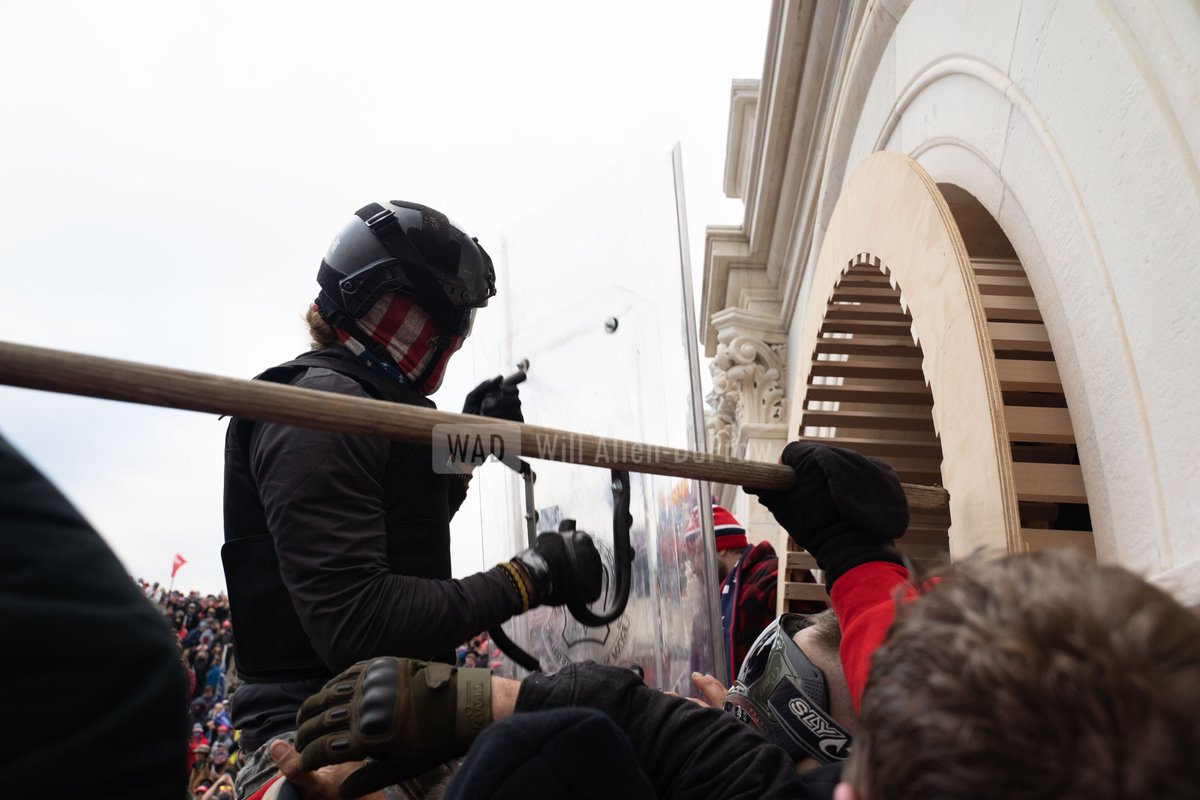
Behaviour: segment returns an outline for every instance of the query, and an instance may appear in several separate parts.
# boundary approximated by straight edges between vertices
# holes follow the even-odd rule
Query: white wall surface
[[[915,0],[899,20],[885,50],[857,59],[841,94],[864,96],[862,82],[869,83],[861,108],[842,109],[833,139],[847,152],[845,176],[874,149],[898,149],[916,158],[935,180],[957,184],[973,193],[1000,222],[1027,270],[1055,350],[1081,454],[1099,556],[1153,576],[1175,568],[1176,590],[1200,601],[1200,581],[1188,581],[1187,565],[1200,559],[1200,263],[1200,14],[1192,3]],[[805,355],[791,350],[791,379],[803,380]]]

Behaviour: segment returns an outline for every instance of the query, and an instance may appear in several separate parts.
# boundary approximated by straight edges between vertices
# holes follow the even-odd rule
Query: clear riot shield
[[[526,421],[543,426],[691,450],[704,448],[697,350],[678,156],[676,152],[626,158],[505,231],[498,301],[505,309],[508,364],[529,360],[528,377],[520,388]],[[604,628],[587,628],[562,608],[537,608],[504,626],[511,639],[538,658],[546,671],[583,660],[642,668],[648,685],[689,693],[692,670],[716,674],[722,663],[718,590],[707,484],[636,472],[631,475],[631,539],[634,551],[630,600],[623,616]],[[593,609],[608,608],[613,590],[613,503],[609,469],[531,459],[539,531],[556,530],[564,518],[595,537],[606,566],[605,594]],[[514,474],[494,466],[478,471],[484,508],[508,509],[510,541],[496,546],[500,524],[489,525],[487,550],[501,557],[526,546],[522,486]],[[687,535],[690,520],[702,522],[701,532]],[[567,443],[539,442],[543,452]]]

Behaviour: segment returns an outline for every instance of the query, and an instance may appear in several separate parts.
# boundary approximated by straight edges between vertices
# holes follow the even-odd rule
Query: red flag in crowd
[[[178,569],[186,563],[186,559],[181,555],[177,553],[174,557],[171,575],[173,580],[178,570]]]

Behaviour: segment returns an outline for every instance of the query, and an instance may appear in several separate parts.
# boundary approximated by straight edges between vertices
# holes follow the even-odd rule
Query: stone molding
[[[713,319],[718,328],[716,352],[710,364],[713,386],[706,398],[709,409],[705,415],[710,452],[735,457],[744,457],[755,441],[782,439],[785,435],[786,340],[773,319],[731,309]]]
[[[759,80],[734,79],[731,89],[730,109],[723,188],[727,198],[745,200],[750,171],[754,162],[754,136],[759,90]]]
[[[724,182],[726,196],[740,197],[746,204],[741,226],[712,226],[707,231],[701,313],[709,322],[701,328],[706,355],[713,356],[716,331],[711,321],[722,309],[738,308],[773,317],[784,331],[790,323],[799,287],[816,233],[814,224],[825,164],[824,147],[835,112],[835,102],[846,71],[844,63],[863,17],[871,18],[873,5],[867,0],[851,0],[845,3],[821,3],[816,0],[779,0],[773,5],[762,78],[758,81],[736,81],[732,89]],[[892,0],[891,5],[904,5],[907,0]]]

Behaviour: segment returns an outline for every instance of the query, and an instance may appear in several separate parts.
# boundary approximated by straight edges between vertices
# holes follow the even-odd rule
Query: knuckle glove
[[[826,574],[826,588],[831,588],[835,580],[851,568],[869,561],[903,562],[891,545],[893,540],[903,535],[909,520],[907,502],[895,471],[886,463],[843,448],[806,442],[792,442],[785,447],[779,462],[795,470],[796,486],[787,490],[763,490],[747,488],[747,492],[756,495],[796,543],[811,553]]]
[[[518,387],[514,385],[500,385],[484,397],[481,403],[479,414],[487,417],[518,422],[524,421]]]
[[[502,376],[498,376],[482,382],[469,392],[464,399],[464,401],[462,413],[467,414],[479,415],[484,401],[488,394],[496,390],[501,384],[502,380]]]
[[[564,533],[542,533],[532,547],[513,557],[513,561],[520,564],[533,583],[533,599],[530,605],[563,605],[575,602],[588,603],[599,598],[602,586],[603,574],[599,553],[589,535],[579,531],[571,531]]]
[[[409,659],[384,657],[361,662],[330,680],[321,691],[306,700],[299,711],[296,747],[300,752],[304,769],[310,771],[329,764],[362,759],[373,759],[346,778],[339,790],[345,798],[358,796],[418,775],[466,751],[473,740],[491,721],[490,670],[466,669]]]

